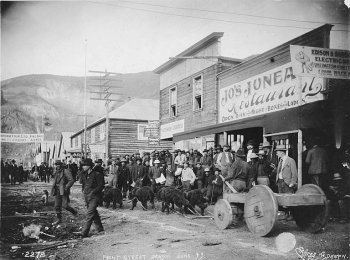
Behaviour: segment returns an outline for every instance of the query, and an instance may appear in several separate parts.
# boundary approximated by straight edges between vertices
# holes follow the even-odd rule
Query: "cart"
[[[299,188],[295,194],[278,194],[273,192],[268,186],[262,185],[253,186],[247,193],[232,193],[224,192],[223,199],[218,200],[214,207],[214,219],[217,226],[221,229],[226,229],[236,220],[244,215],[244,219],[250,231],[259,236],[265,236],[272,232],[277,222],[279,209],[290,210],[296,223],[301,229],[310,231],[315,233],[324,227],[327,221],[328,205],[326,197],[323,191],[319,186],[311,184],[307,184]],[[227,186],[231,189],[233,187]]]

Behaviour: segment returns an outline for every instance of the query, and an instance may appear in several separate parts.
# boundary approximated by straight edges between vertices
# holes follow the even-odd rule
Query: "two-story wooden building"
[[[160,141],[159,144],[149,144],[148,137],[144,136],[144,128],[148,125],[148,121],[155,121],[159,120],[159,101],[152,99],[145,99],[135,98],[114,110],[109,113],[109,125],[106,126],[106,117],[103,117],[88,125],[87,130],[88,157],[93,159],[106,158],[106,133],[108,133],[108,157],[114,159],[118,156],[130,155],[139,152],[158,150],[171,149],[172,147],[172,142],[166,141]],[[80,149],[82,152],[82,145],[84,138],[84,129],[82,129],[71,136],[72,145],[72,149]],[[108,131],[105,130],[108,126]]]
[[[179,139],[175,142],[172,136],[177,133],[189,132],[193,132],[200,128],[217,124],[217,106],[218,92],[216,75],[224,70],[241,62],[241,60],[221,56],[220,40],[223,35],[221,32],[215,32],[196,43],[172,59],[155,69],[154,72],[160,75],[160,109],[161,139],[166,140],[174,141],[176,148],[184,149],[193,148],[202,150],[206,147],[210,147],[214,145],[214,134],[195,136],[197,138],[185,138]]]
[[[306,46],[321,48],[330,48],[330,33],[332,25],[326,24],[252,58],[218,72],[213,77],[213,82],[207,85],[212,101],[210,108],[206,113],[210,116],[210,111],[215,112],[213,117],[209,116],[209,120],[201,114],[196,115],[189,105],[182,103],[175,120],[185,120],[184,126],[181,130],[173,134],[173,142],[176,144],[185,140],[197,140],[210,135],[216,144],[230,144],[234,150],[246,146],[247,140],[254,139],[261,143],[266,139],[277,144],[286,144],[289,148],[289,153],[298,163],[300,178],[301,176],[303,143],[317,136],[330,147],[337,148],[343,147],[350,142],[350,134],[347,130],[350,126],[349,118],[350,114],[350,98],[348,89],[349,79],[329,79],[321,77],[304,77],[294,75],[291,60],[291,45]],[[161,122],[165,124],[171,120],[166,108],[171,106],[169,95],[174,88],[178,89],[179,81],[166,88],[161,90],[161,106],[164,110],[161,114]],[[181,93],[177,93],[177,103],[194,101],[195,94],[186,93],[184,86]],[[193,74],[192,80],[196,78],[197,74]],[[205,105],[200,113],[204,113]],[[185,106],[187,109],[179,113]],[[189,148],[193,148],[190,143]]]

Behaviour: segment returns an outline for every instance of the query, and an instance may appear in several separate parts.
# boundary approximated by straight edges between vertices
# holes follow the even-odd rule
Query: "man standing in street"
[[[126,198],[128,190],[128,183],[130,182],[131,178],[131,174],[128,166],[126,165],[127,161],[125,158],[122,158],[121,161],[121,165],[122,166],[118,167],[117,173],[118,179],[118,187],[123,194],[123,198]]]
[[[89,233],[93,221],[96,226],[98,232],[104,231],[100,217],[97,208],[102,200],[102,191],[104,188],[104,175],[101,173],[93,170],[93,163],[91,159],[87,157],[82,163],[83,173],[82,173],[80,182],[82,183],[82,188],[85,199],[85,201],[87,208],[86,222],[81,234],[82,237],[87,237]]]
[[[77,215],[77,211],[73,208],[69,206],[69,199],[70,189],[74,183],[72,175],[70,171],[70,170],[64,168],[63,163],[59,160],[55,160],[56,170],[54,180],[52,186],[51,192],[51,196],[55,196],[55,208],[57,216],[57,221],[53,224],[57,224],[62,222],[62,207],[68,211],[70,211],[73,215]]]
[[[308,166],[309,166],[308,171],[309,176],[312,184],[313,184],[317,185],[323,189],[325,188],[325,182],[328,172],[327,167],[327,163],[328,159],[327,152],[325,148],[321,147],[316,143],[315,144],[307,153],[306,159],[305,161]]]

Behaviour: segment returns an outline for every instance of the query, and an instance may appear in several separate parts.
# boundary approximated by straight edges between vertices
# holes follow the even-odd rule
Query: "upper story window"
[[[174,117],[177,116],[177,88],[175,87],[170,89],[169,97],[170,111],[170,117]]]
[[[193,79],[193,111],[200,110],[203,108],[203,79],[202,75],[198,76]]]
[[[91,132],[90,142],[91,144],[95,143],[95,139],[96,137],[95,136],[96,130],[97,129],[93,128],[92,127]]]
[[[105,139],[106,130],[105,125],[105,123],[104,123],[100,125],[100,136],[99,140],[101,141]]]

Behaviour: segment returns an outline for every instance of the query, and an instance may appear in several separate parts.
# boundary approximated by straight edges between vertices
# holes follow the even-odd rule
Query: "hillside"
[[[1,82],[1,131],[8,133],[40,133],[44,127],[46,140],[53,140],[57,139],[62,131],[76,131],[83,127],[84,102],[84,77],[79,77],[48,75],[27,75],[5,80]],[[111,85],[117,85],[123,87],[112,90],[119,95],[112,95],[110,98],[120,100],[120,102],[112,102],[109,107],[112,110],[133,98],[148,98],[159,99],[159,76],[151,72],[142,72],[131,74],[122,74],[118,76],[111,77]],[[87,81],[88,88],[86,102],[87,106],[88,122],[92,122],[106,113],[104,102],[97,100],[90,100],[98,95],[90,93],[92,91],[99,91],[99,87],[91,86],[100,82],[94,77],[89,77]],[[6,144],[2,144],[2,153],[14,156],[19,153],[24,153],[23,149],[18,149],[18,146],[13,146]],[[119,81],[113,81],[118,78]]]

